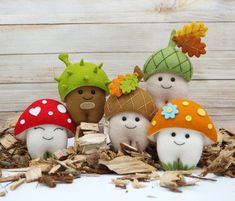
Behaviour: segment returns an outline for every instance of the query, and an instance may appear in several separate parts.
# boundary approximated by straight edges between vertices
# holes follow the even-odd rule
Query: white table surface
[[[22,185],[14,191],[9,190],[6,196],[1,198],[0,199],[6,201],[39,201],[46,200],[44,201],[81,200],[94,200],[109,201],[140,200],[142,201],[149,200],[180,201],[208,201],[206,200],[220,201],[235,200],[235,179],[223,177],[218,177],[211,174],[207,177],[217,179],[217,182],[207,181],[200,181],[196,186],[182,187],[182,193],[175,193],[159,186],[159,181],[152,181],[148,183],[143,183],[147,186],[141,189],[133,189],[130,183],[127,187],[127,190],[116,188],[114,184],[111,184],[111,179],[119,177],[116,175],[106,175],[94,177],[84,175],[80,178],[76,179],[72,184],[58,184],[56,188],[49,188],[36,182]],[[3,189],[5,183],[0,185],[1,192]],[[11,173],[5,172],[3,173],[7,175]]]

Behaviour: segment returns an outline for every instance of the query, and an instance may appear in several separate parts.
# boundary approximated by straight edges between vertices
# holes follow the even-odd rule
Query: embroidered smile
[[[81,97],[86,100],[90,100],[94,98],[93,97],[85,98],[87,97]]]
[[[43,136],[42,138],[46,140],[51,140],[55,137],[47,138]]]
[[[126,128],[130,129],[134,129],[138,126],[131,127],[127,127],[129,126],[125,125]]]
[[[176,143],[178,142],[173,141],[175,144],[181,146],[185,144],[185,142],[181,143]]]
[[[162,84],[161,87],[165,89],[169,89],[173,87],[172,86],[166,87],[165,88]]]

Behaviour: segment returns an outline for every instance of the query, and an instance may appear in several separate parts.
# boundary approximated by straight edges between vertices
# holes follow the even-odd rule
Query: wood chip
[[[152,166],[142,161],[136,159],[129,156],[121,156],[114,159],[110,161],[102,161],[101,159],[99,163],[106,166],[112,171],[116,172],[116,173],[121,175],[121,174],[140,173],[152,172],[156,169]]]
[[[56,183],[55,180],[51,177],[47,175],[44,175],[38,179],[38,182],[46,185],[51,188],[52,188],[56,187]]]
[[[106,145],[106,136],[103,134],[90,134],[88,135],[84,135],[84,136],[79,138],[78,140],[78,144],[80,148],[80,150],[82,153],[86,153],[91,150],[94,149],[99,149],[101,147]]]
[[[17,173],[17,174],[4,177],[2,177],[0,178],[0,182],[10,182],[19,180],[21,178],[25,177],[25,173]]]
[[[67,149],[62,149],[60,150],[56,150],[58,151],[54,152],[54,155],[57,160],[65,160],[67,158],[68,154],[68,153]]]
[[[25,175],[26,175],[26,181],[27,183],[32,182],[38,180],[41,176],[42,178],[42,171],[40,167],[30,167],[28,171],[27,171]]]
[[[10,134],[6,134],[8,135],[4,135],[0,140],[1,145],[6,149],[11,149],[9,148],[13,147],[13,145],[18,141]]]
[[[2,191],[1,193],[0,191],[0,197],[2,197],[6,196],[6,192]]]
[[[98,132],[94,131],[84,131],[83,134],[85,135],[92,134],[96,134]]]
[[[24,183],[26,180],[25,178],[21,178],[23,179],[19,179],[19,180],[14,182],[14,183],[11,184],[10,189],[10,190],[14,190]]]
[[[59,164],[54,166],[53,166],[49,172],[49,174],[53,174],[57,172],[62,166]]]
[[[132,183],[132,187],[136,189],[144,188],[146,186],[142,184],[136,179],[134,179],[134,181]]]
[[[160,177],[160,186],[163,187],[167,188],[174,192],[183,192],[177,187],[188,186],[195,185],[198,181],[199,180],[195,180],[188,182],[185,179],[183,172],[175,171],[168,171],[164,173],[162,177]],[[186,173],[188,172],[184,171],[187,175],[192,173]]]
[[[99,131],[99,127],[98,124],[94,123],[91,123],[81,122],[80,127],[81,130],[98,131],[97,132]]]

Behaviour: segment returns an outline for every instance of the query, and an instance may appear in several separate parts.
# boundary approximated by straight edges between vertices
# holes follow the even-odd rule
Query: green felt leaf
[[[131,93],[131,92],[136,90],[138,87],[138,77],[137,73],[134,73],[134,74],[126,76],[127,77],[123,80],[122,80],[120,88],[121,88],[123,94],[127,94]]]

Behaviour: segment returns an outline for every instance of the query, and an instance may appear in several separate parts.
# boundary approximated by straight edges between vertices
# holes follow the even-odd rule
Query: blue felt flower
[[[170,103],[169,104],[163,107],[163,110],[161,114],[163,115],[165,119],[170,119],[168,118],[174,119],[176,114],[178,114],[179,110],[178,112],[177,105],[174,105]]]

